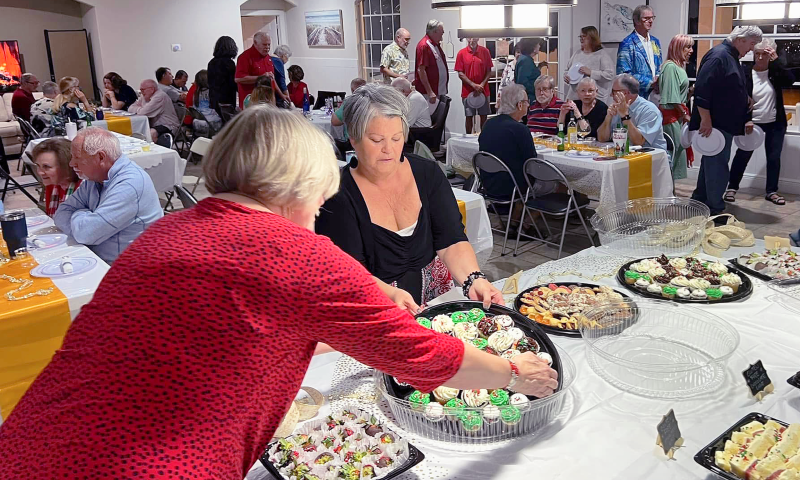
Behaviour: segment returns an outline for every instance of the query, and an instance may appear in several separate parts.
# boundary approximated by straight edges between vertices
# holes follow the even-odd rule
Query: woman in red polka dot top
[[[191,209],[168,216],[151,226],[119,257],[67,333],[63,345],[0,428],[0,476],[3,480],[43,478],[95,479],[106,478],[242,479],[263,451],[296,394],[315,349],[323,343],[427,392],[442,385],[463,389],[506,387],[518,369],[515,390],[537,396],[549,395],[556,386],[556,373],[530,352],[517,356],[510,362],[418,325],[410,315],[391,302],[360,263],[311,230],[320,205],[334,193],[340,177],[331,145],[323,133],[300,116],[268,106],[256,106],[238,114],[216,138],[204,162],[208,190],[214,195]]]

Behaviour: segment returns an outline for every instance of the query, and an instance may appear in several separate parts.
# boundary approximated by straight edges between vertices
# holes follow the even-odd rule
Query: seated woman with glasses
[[[527,117],[527,124],[531,133],[542,133],[552,135],[557,135],[558,131],[558,121],[563,103],[555,94],[555,81],[553,77],[549,75],[545,75],[537,78],[534,84],[535,89],[536,101],[530,104]]]
[[[606,104],[597,98],[598,91],[596,82],[591,77],[585,77],[578,84],[576,88],[579,99],[574,101],[569,100],[562,105],[558,123],[564,126],[565,133],[570,120],[575,119],[580,130],[584,131],[589,130],[588,136],[597,139],[598,128],[602,125],[605,119],[608,108]]]

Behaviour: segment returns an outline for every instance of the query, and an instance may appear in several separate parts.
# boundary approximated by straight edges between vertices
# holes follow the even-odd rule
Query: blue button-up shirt
[[[105,261],[110,264],[151,224],[164,216],[158,196],[151,179],[146,172],[124,155],[115,161],[108,174],[108,179],[101,183],[86,180],[82,182],[78,189],[60,205],[54,216],[54,222],[57,227],[80,243],[86,245]]]
[[[631,117],[631,121],[645,138],[645,142],[644,146],[667,150],[667,146],[662,125],[663,117],[661,113],[656,105],[640,96],[629,106],[629,114]],[[619,115],[615,115],[612,119],[611,124],[613,129],[619,124],[621,119]]]

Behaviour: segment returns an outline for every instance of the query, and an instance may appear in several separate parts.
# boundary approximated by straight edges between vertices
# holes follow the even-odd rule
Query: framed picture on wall
[[[632,17],[634,9],[639,5],[643,3],[642,0],[602,0],[600,12],[600,36],[603,43],[610,42],[608,43],[620,42],[633,31],[633,21]]]
[[[24,70],[19,50],[18,42],[15,40],[0,40],[0,92],[10,91],[20,85],[20,78]]]
[[[314,48],[344,48],[344,41],[342,15],[342,10],[326,10],[322,11],[305,12],[305,18],[308,46]]]

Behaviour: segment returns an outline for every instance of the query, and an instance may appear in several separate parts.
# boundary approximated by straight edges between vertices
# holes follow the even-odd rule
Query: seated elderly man
[[[631,74],[620,74],[615,79],[612,85],[612,104],[608,106],[605,120],[598,130],[598,141],[607,142],[612,139],[612,132],[620,123],[628,129],[628,138],[631,145],[651,147],[666,150],[667,146],[662,125],[662,115],[657,106],[653,103],[639,96],[639,82]]]
[[[343,137],[339,140],[348,141],[349,139],[347,128],[344,122],[344,101],[340,108],[334,112],[334,113],[331,117],[331,125],[335,127],[344,126],[343,131]],[[366,80],[360,78],[356,78],[351,81],[350,85],[351,93],[353,93],[359,88],[367,84]]]
[[[407,119],[409,127],[422,127],[424,128],[432,126],[431,116],[428,106],[428,100],[422,94],[415,90],[412,90],[411,82],[405,78],[401,77],[397,77],[392,81],[391,85],[405,96],[409,103],[409,113]]]
[[[174,134],[180,125],[175,109],[171,100],[163,91],[159,90],[158,84],[153,79],[148,79],[141,82],[140,88],[142,95],[137,101],[128,108],[128,112],[149,117],[151,129],[151,138],[158,143],[168,148],[171,146],[171,137],[166,136]]]
[[[555,90],[556,83],[554,78],[549,75],[538,76],[534,83],[536,101],[531,103],[527,115],[527,124],[531,133],[542,133],[552,135],[558,135],[558,121],[563,103],[565,102],[557,98]]]
[[[164,216],[157,193],[148,174],[123,154],[118,140],[112,133],[97,127],[90,127],[79,131],[72,143],[70,165],[83,181],[74,193],[61,203],[53,217],[55,225],[65,233],[72,236],[76,241],[89,247],[101,258],[110,264],[151,224]]]
[[[41,86],[43,97],[36,101],[30,108],[31,123],[37,130],[42,131],[51,125],[52,115],[54,100],[59,93],[59,89],[57,83],[50,81],[46,81]]]

